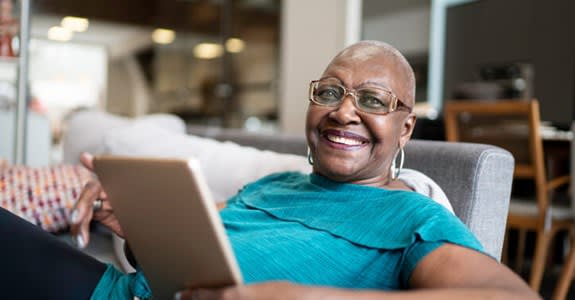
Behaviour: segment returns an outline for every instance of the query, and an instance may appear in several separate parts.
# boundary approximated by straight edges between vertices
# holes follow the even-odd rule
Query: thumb
[[[91,154],[87,152],[83,152],[80,156],[80,161],[82,165],[91,171],[93,171],[94,168],[93,165],[94,156]]]

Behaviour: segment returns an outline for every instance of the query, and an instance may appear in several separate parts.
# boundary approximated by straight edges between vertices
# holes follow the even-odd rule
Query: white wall
[[[144,115],[149,112],[149,107],[151,103],[149,88],[142,69],[133,55],[117,57],[108,61],[107,96],[105,106],[106,111],[120,115],[135,117]]]
[[[305,127],[305,116],[308,103],[307,96],[309,82],[319,77],[333,56],[345,47],[359,40],[361,25],[361,0],[316,0],[312,1],[298,0],[282,1],[280,61],[280,101],[279,110],[281,131],[293,134],[303,134]]]
[[[280,127],[283,132],[299,134],[303,134],[305,126],[305,116],[308,103],[307,96],[309,82],[319,77],[333,56],[346,46],[359,40],[361,27],[361,0],[316,0],[312,1],[300,0],[282,1],[280,67]]]
[[[69,42],[63,43],[46,40],[34,39],[30,45],[30,69],[29,74],[32,96],[37,98],[46,108],[48,117],[55,125],[69,111],[79,106],[88,107],[95,107],[104,102],[106,89],[107,63],[106,49],[102,46]]]
[[[372,14],[362,22],[362,0],[316,0],[312,1],[298,0],[282,1],[282,7],[280,61],[280,103],[279,110],[281,131],[289,133],[303,134],[305,126],[305,116],[308,102],[307,96],[309,81],[319,77],[332,57],[346,46],[361,39],[372,39],[385,41],[395,46],[406,55],[419,55],[428,53],[429,47],[430,6],[426,4],[397,8],[393,11],[383,11],[379,14]]]
[[[430,8],[429,4],[409,8],[392,13],[388,13],[382,12],[382,15],[367,17],[363,22],[363,31],[362,38],[364,39],[384,41],[391,44],[400,50],[405,56],[414,55],[427,54],[429,49]]]

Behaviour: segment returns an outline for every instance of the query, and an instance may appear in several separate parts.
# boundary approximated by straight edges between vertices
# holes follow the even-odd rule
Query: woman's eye
[[[339,92],[337,88],[323,88],[318,91],[317,95],[322,98],[332,100],[339,100],[340,96],[341,93]]]
[[[374,96],[369,95],[365,95],[361,97],[361,100],[362,104],[368,107],[373,108],[381,108],[386,107],[386,106],[385,102]]]

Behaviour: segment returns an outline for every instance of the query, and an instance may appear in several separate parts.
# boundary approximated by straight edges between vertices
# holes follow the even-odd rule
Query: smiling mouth
[[[341,144],[352,146],[354,146],[364,144],[364,142],[362,141],[350,138],[343,137],[341,136],[337,136],[328,134],[326,137],[329,141],[336,143]]]
[[[355,135],[350,133],[332,130],[326,130],[322,135],[330,142],[336,144],[348,146],[360,146],[368,143],[368,140],[363,137]]]

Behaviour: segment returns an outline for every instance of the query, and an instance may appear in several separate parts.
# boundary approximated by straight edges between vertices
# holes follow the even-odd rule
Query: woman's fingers
[[[92,205],[95,200],[98,199],[102,191],[100,185],[97,181],[89,181],[85,186],[81,193],[76,205],[71,214],[71,232],[79,248],[83,248],[89,243],[89,228],[93,215]]]
[[[83,166],[92,171],[93,171],[93,162],[94,158],[93,155],[87,152],[83,152],[80,156],[80,162],[81,162]]]
[[[90,181],[85,185],[75,206],[71,214],[71,233],[79,248],[83,248],[89,243],[89,237],[90,223],[92,219],[100,221],[118,235],[123,236],[123,233],[113,213],[113,209],[107,199],[107,195],[98,180],[96,179]],[[81,164],[92,172],[94,156],[89,153],[85,152],[80,155]],[[94,211],[94,202],[99,199],[97,207],[97,211]]]

